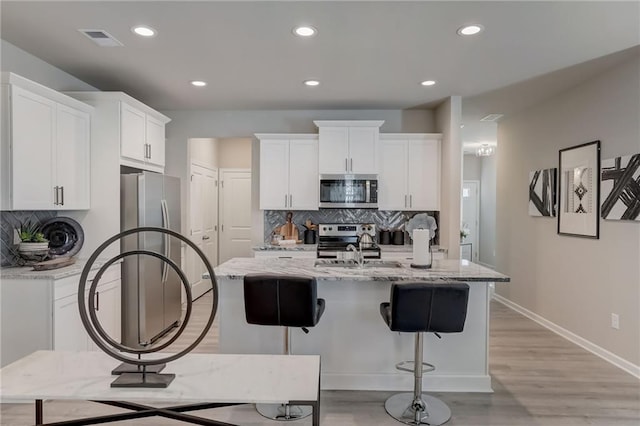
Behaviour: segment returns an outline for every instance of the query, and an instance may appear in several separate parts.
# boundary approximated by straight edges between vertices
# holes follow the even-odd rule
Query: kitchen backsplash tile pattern
[[[16,264],[16,256],[12,251],[14,235],[14,229],[19,227],[21,223],[28,221],[34,223],[41,223],[57,215],[57,211],[2,211],[0,214],[0,266],[11,266]]]
[[[381,211],[370,209],[323,209],[315,211],[292,211],[293,215],[293,222],[298,228],[301,237],[305,228],[303,225],[308,219],[315,224],[324,223],[374,223],[378,229],[386,229],[395,230],[406,224],[407,220],[416,214],[425,212]],[[275,228],[283,225],[286,221],[287,210],[264,210],[264,241],[268,243]],[[427,213],[435,218],[437,223],[439,223],[439,212],[433,211]],[[438,235],[437,231],[433,244],[438,244]],[[375,237],[377,242],[378,236]]]

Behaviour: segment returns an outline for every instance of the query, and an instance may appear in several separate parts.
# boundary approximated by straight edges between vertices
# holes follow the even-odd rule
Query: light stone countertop
[[[354,268],[314,266],[316,259],[296,259],[270,258],[234,258],[216,267],[214,271],[217,278],[228,278],[234,280],[242,280],[245,275],[254,273],[290,275],[301,275],[314,277],[320,281],[389,281],[408,280],[425,281],[454,280],[468,282],[510,282],[510,277],[469,261],[455,259],[435,260],[431,269],[416,269],[410,267],[410,262],[401,261],[402,267],[398,268],[385,267],[381,268]],[[203,278],[208,278],[208,274],[204,274]]]
[[[81,259],[76,261],[73,265],[57,269],[44,271],[34,271],[32,266],[8,267],[4,267],[0,268],[0,279],[4,280],[17,279],[31,279],[54,280],[80,275],[86,263],[87,259]],[[108,259],[103,259],[101,260],[96,260],[90,270],[95,270],[103,266]],[[115,263],[116,264],[121,263],[121,260]]]
[[[403,245],[378,245],[381,249],[382,253],[387,252],[408,252],[413,253],[413,244],[405,244]],[[447,248],[439,246],[432,246],[432,251],[435,253],[446,253],[448,252]]]
[[[266,243],[261,245],[255,246],[253,247],[253,251],[316,251],[317,247],[317,244],[298,244],[285,246],[281,246],[269,244]]]

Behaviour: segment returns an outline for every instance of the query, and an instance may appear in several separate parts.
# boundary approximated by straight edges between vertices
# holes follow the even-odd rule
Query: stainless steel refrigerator
[[[181,285],[179,277],[175,271],[160,259],[147,255],[133,255],[124,258],[122,265],[122,340],[125,345],[138,348],[148,345],[176,326],[181,319]],[[180,179],[151,172],[121,174],[121,229],[126,230],[138,227],[162,227],[181,232],[180,209]],[[139,249],[154,251],[168,257],[180,267],[181,245],[179,240],[157,232],[146,232],[129,236],[121,240],[121,252]]]

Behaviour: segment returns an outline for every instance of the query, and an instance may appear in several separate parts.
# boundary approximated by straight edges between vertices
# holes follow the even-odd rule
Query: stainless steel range
[[[347,246],[351,244],[358,248],[358,243],[362,234],[369,234],[375,242],[376,229],[374,224],[319,224],[317,255],[318,258],[342,258],[344,254],[348,251]],[[367,247],[363,246],[362,251],[364,258],[371,259],[379,259],[381,251],[379,247],[374,243]]]

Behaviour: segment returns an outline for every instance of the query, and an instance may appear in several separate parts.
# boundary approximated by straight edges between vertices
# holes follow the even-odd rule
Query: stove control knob
[[[332,227],[329,227],[329,231],[332,231]]]

